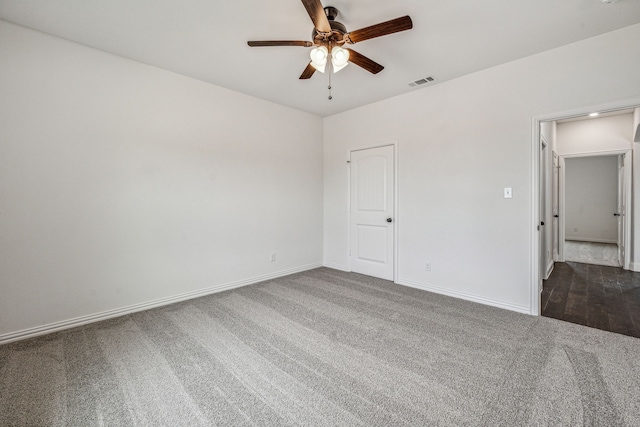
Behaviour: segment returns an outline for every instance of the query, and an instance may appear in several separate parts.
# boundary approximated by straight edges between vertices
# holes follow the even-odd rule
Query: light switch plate
[[[504,198],[512,198],[512,189],[511,187],[508,187],[504,188]]]

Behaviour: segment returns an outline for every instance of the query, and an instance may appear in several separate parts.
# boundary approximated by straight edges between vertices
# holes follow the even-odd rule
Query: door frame
[[[552,204],[552,247],[552,258],[553,262],[564,262],[564,239],[560,240],[560,235],[564,235],[564,231],[560,224],[560,216],[561,212],[560,201],[560,194],[561,178],[560,171],[561,167],[560,158],[556,151],[552,151],[552,160],[551,164],[552,168],[552,188],[551,192]]]
[[[624,218],[624,231],[623,236],[618,236],[619,241],[621,239],[625,248],[625,256],[622,268],[626,270],[630,270],[630,252],[631,234],[630,232],[632,215],[631,194],[632,182],[631,165],[632,149],[620,150],[597,151],[562,155],[558,155],[560,168],[559,175],[559,212],[560,217],[559,226],[559,236],[560,242],[559,253],[560,259],[564,260],[564,238],[566,227],[566,217],[565,213],[566,201],[566,167],[565,160],[571,158],[599,157],[608,156],[616,156],[625,155],[624,184],[624,195],[626,210]]]
[[[589,105],[575,109],[540,115],[532,117],[532,126],[530,152],[532,163],[530,178],[530,186],[531,194],[529,215],[530,263],[530,314],[538,316],[541,314],[540,295],[538,291],[540,277],[540,238],[537,228],[541,220],[540,215],[540,199],[541,195],[539,182],[540,168],[540,158],[539,153],[541,136],[540,127],[540,122],[559,120],[584,116],[594,111],[602,113],[624,109],[637,108],[640,104],[640,97],[635,97],[599,104]],[[630,208],[628,207],[629,214],[634,215]]]
[[[392,225],[393,229],[393,282],[397,284],[399,275],[398,236],[399,227],[398,220],[399,216],[398,171],[398,162],[399,147],[398,140],[390,140],[392,141],[383,142],[376,144],[353,147],[348,149],[346,154],[348,167],[346,168],[347,180],[347,222],[348,226],[347,233],[347,268],[351,272],[351,256],[348,254],[351,249],[351,194],[351,184],[350,161],[352,152],[389,146],[393,146],[394,186],[393,208],[394,212]]]

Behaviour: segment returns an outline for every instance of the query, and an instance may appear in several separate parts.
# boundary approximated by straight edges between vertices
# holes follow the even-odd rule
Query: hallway
[[[554,318],[595,328],[640,338],[640,274],[615,267],[569,262],[564,263],[556,262],[555,267],[549,279],[544,281],[543,290],[541,297],[542,316]]]

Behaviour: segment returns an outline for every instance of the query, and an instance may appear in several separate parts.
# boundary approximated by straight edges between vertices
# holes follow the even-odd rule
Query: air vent
[[[410,88],[411,87],[415,87],[427,84],[432,82],[435,80],[434,77],[430,76],[423,78],[409,83]]]

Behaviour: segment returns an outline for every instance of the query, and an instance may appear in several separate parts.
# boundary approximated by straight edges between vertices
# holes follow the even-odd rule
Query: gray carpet
[[[193,426],[208,425],[253,426],[417,425],[422,426],[520,426],[533,425],[640,426],[640,340],[545,318],[532,317],[416,290],[369,277],[324,268],[0,347],[0,426]]]

